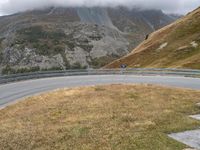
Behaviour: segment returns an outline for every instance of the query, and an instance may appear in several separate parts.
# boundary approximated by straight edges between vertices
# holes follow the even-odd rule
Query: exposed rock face
[[[102,66],[126,54],[140,42],[144,39],[147,34],[173,21],[169,16],[164,14],[160,11],[156,11],[152,10],[147,12],[139,10],[130,10],[121,7],[117,8],[96,8],[51,8],[40,10],[29,11],[9,16],[0,17],[0,70],[8,66],[16,69],[37,67],[40,69],[62,69],[90,67],[97,68]],[[152,15],[148,16],[151,11]],[[153,16],[155,19],[151,20]]]
[[[109,16],[108,15],[106,8],[98,8],[94,7],[96,8],[77,8],[77,12],[79,17],[80,17],[81,21],[85,23],[90,23],[94,24],[103,25],[111,28],[115,28]]]

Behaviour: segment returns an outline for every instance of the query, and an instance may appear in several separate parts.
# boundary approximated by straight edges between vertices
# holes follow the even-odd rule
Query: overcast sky
[[[0,15],[10,14],[22,11],[40,8],[52,6],[63,6],[67,7],[74,6],[112,6],[112,7],[116,6],[137,7],[143,8],[146,9],[161,9],[166,12],[169,13],[176,13],[185,14],[190,11],[200,6],[200,0],[0,0]]]

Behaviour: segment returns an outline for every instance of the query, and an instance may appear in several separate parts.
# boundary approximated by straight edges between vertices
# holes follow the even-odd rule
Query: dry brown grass
[[[107,86],[103,86],[80,88],[59,90],[38,96],[31,97],[24,101],[20,102],[16,105],[10,106],[0,111],[0,149],[5,150],[11,149],[16,150],[43,149],[53,149],[87,150],[91,149],[120,150],[181,150],[187,147],[167,137],[166,133],[176,132],[196,128],[200,126],[200,122],[194,120],[188,117],[188,115],[200,113],[200,109],[195,104],[200,101],[200,91],[196,91],[183,89],[178,89],[149,85],[111,85]]]
[[[121,64],[125,64],[129,67],[136,68],[181,68],[200,69],[200,30],[200,7],[188,15],[165,27],[151,34],[148,39],[144,41],[129,54],[105,66],[104,68],[120,68]],[[199,45],[194,48],[190,43],[195,41]],[[159,47],[166,42],[167,46],[159,50]]]

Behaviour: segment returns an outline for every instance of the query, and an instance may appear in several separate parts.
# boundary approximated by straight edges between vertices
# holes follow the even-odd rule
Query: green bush
[[[0,38],[0,45],[2,43],[5,38]]]
[[[0,63],[2,63],[3,59],[3,53],[0,48]]]
[[[15,74],[26,73],[31,72],[35,72],[40,71],[40,67],[39,66],[28,68],[21,68],[17,69],[13,68],[8,65],[6,67],[2,69],[2,74],[4,75]]]
[[[79,63],[78,62],[74,64],[71,66],[71,69],[86,69],[87,67],[88,66],[83,66]]]
[[[38,65],[37,67],[25,68],[21,68],[16,70],[16,74],[21,73],[35,72],[40,71],[40,67]]]
[[[55,46],[54,49],[54,53],[56,54],[60,53],[60,55],[63,51],[64,53],[64,47],[60,46]]]
[[[100,68],[104,66],[110,62],[114,61],[115,57],[113,56],[105,56],[103,57],[92,59],[91,65],[95,68]]]
[[[103,37],[100,35],[92,35],[88,37],[90,38],[90,39],[98,41],[102,39]]]
[[[50,67],[52,68],[41,69],[41,71],[52,71],[63,70],[63,68],[61,67]]]
[[[52,50],[51,49],[47,43],[39,43],[35,44],[32,46],[36,49],[36,53],[40,55],[43,55],[48,56],[52,54]]]
[[[5,75],[14,74],[15,72],[15,70],[8,65],[6,67],[2,69],[2,74]]]
[[[56,30],[58,31],[46,32],[48,36],[48,38],[58,40],[62,40],[60,39],[66,38],[66,34],[61,30]]]
[[[35,26],[31,27],[23,29],[17,31],[17,37],[15,41],[11,46],[13,46],[16,44],[22,45],[26,45],[28,46],[36,49],[36,53],[40,55],[45,55],[47,56],[57,54],[62,52],[63,50],[64,52],[64,47],[60,46],[61,45],[62,45],[67,37],[63,31],[61,30],[48,31],[41,26]],[[70,46],[72,46],[71,44]]]
[[[71,51],[74,50],[75,47],[74,42],[70,41],[65,41],[65,43],[69,48]]]
[[[32,27],[31,27],[23,29],[17,31],[18,34],[26,39],[26,41],[31,42],[38,42],[39,39],[52,39],[59,40],[65,38],[66,38],[66,37],[65,33],[61,30],[52,31],[48,31],[44,30],[42,26],[34,26]]]
[[[82,48],[84,50],[88,52],[91,52],[93,47],[93,45],[85,44],[81,44],[83,45],[76,45]]]
[[[63,59],[65,68],[63,69],[70,69],[70,67],[71,67],[69,62],[64,51],[63,51],[60,53],[62,58]]]

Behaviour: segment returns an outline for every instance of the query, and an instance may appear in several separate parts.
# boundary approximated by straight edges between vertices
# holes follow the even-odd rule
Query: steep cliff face
[[[134,48],[146,38],[146,34],[147,35],[160,28],[171,23],[172,22],[177,19],[175,19],[173,18],[159,10],[148,10],[132,9],[132,10],[124,8],[125,7],[120,7],[116,8],[110,8],[108,9],[108,13],[112,21],[113,25],[117,27],[121,32],[125,33],[125,35],[129,42],[129,48],[132,49]]]
[[[161,10],[143,10],[145,11],[140,11],[141,17],[153,30],[161,29],[160,28],[167,25],[173,21],[177,20],[176,19],[171,17],[171,16],[168,15],[163,13]]]
[[[103,26],[103,25],[111,28],[115,28],[109,16],[108,15],[106,8],[97,8],[99,7],[91,8],[85,8],[81,7],[83,8],[77,8],[77,12],[82,22],[86,23],[97,24]]]
[[[0,67],[5,73],[10,71],[12,72],[29,71],[38,69],[58,69],[81,68],[89,67],[98,68],[126,54],[140,42],[145,38],[146,34],[150,33],[154,30],[172,21],[167,19],[160,24],[155,21],[157,20],[150,20],[151,16],[146,16],[144,11],[136,10],[130,10],[123,8],[97,8],[49,8],[41,10],[28,11],[16,14],[10,16],[0,17]],[[155,17],[156,14],[162,18],[168,18],[160,11],[154,13]]]

